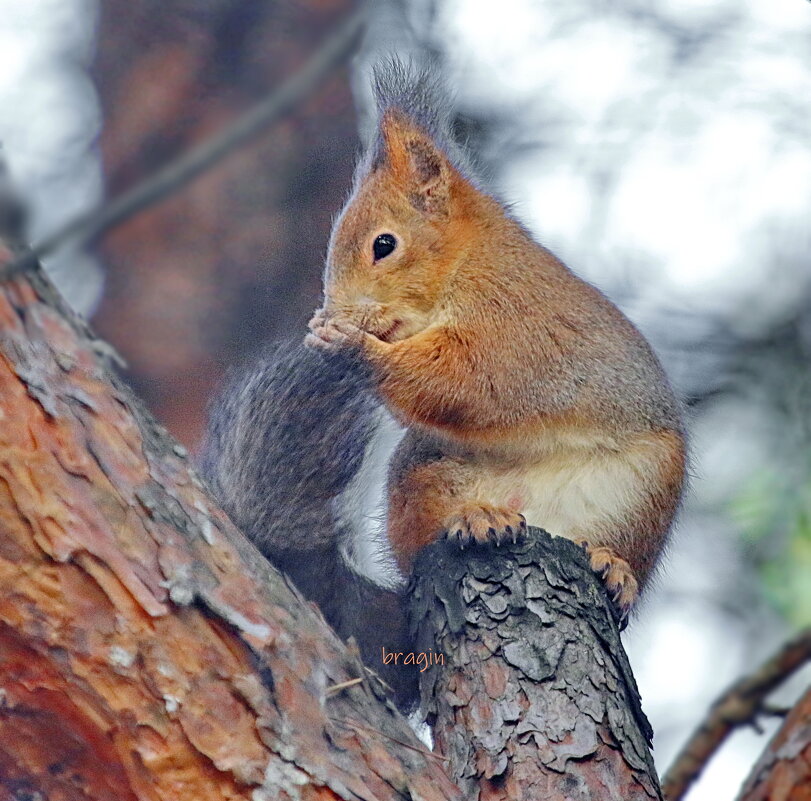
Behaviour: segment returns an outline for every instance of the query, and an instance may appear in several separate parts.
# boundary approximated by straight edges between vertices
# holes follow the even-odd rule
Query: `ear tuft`
[[[421,211],[435,214],[446,212],[450,193],[451,171],[441,152],[437,150],[429,140],[412,139],[405,145],[409,158],[410,175],[409,200],[414,207]]]

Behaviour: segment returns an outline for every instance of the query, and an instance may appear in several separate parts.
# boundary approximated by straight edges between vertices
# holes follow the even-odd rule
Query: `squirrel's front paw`
[[[520,542],[525,538],[527,529],[526,519],[521,514],[483,504],[471,504],[462,508],[459,513],[449,518],[446,524],[446,537],[463,548],[467,545],[477,543],[492,543],[498,545],[504,542]]]
[[[586,543],[584,548],[590,559],[592,569],[601,576],[612,600],[618,609],[621,621],[627,620],[629,612],[639,593],[638,583],[628,562],[620,557],[610,548],[602,546],[592,546]]]
[[[310,333],[306,336],[304,341],[306,346],[328,350],[336,350],[360,345],[365,334],[357,325],[346,318],[335,315],[328,315],[324,309],[318,309],[309,323]]]

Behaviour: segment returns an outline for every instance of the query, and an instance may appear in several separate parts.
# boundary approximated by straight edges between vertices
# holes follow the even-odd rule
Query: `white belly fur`
[[[650,437],[643,437],[624,450],[559,448],[542,456],[536,464],[504,469],[494,466],[484,469],[476,487],[477,499],[498,507],[506,507],[524,514],[529,525],[540,527],[552,534],[572,539],[590,541],[604,533],[618,531],[645,505],[661,474],[664,455],[661,443]]]
[[[501,466],[498,460],[476,465],[481,477],[474,489],[477,499],[498,507],[506,507],[524,514],[529,525],[545,529],[551,534],[575,540],[598,541],[603,534],[615,534],[647,500],[661,473],[667,457],[661,442],[654,437],[642,435],[633,443],[622,448],[613,440],[596,441],[586,434],[537,444],[537,462],[509,468]],[[355,535],[345,555],[358,570],[382,585],[394,586],[400,580],[385,535],[385,492],[387,465],[404,432],[391,415],[381,407],[375,434],[369,444],[361,469],[338,501],[340,516]]]

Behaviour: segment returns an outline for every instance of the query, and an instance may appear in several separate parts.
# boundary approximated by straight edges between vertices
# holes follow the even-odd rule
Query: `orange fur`
[[[397,109],[389,109],[380,120],[380,157],[367,168],[335,226],[327,260],[324,308],[313,317],[308,343],[322,348],[356,348],[373,367],[382,400],[409,429],[390,476],[388,533],[400,566],[407,571],[418,551],[450,527],[478,541],[509,536],[524,513],[529,523],[588,544],[594,564],[627,610],[663,548],[682,490],[686,460],[678,408],[659,364],[643,337],[612,303],[534,241],[497,201],[476,187],[419,124]],[[375,262],[372,243],[382,232],[396,237],[397,247],[391,254]]]

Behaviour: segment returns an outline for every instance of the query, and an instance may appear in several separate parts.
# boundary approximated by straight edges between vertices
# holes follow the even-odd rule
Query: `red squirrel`
[[[339,633],[355,635],[375,670],[375,638],[364,637],[382,603],[394,629],[379,635],[406,641],[406,626],[394,622],[398,590],[379,589],[343,566],[346,520],[337,509],[370,440],[378,402],[407,429],[388,465],[385,534],[401,574],[408,575],[417,552],[442,535],[463,546],[522,538],[528,524],[584,544],[615,603],[626,615],[662,554],[685,481],[685,442],[679,406],[651,346],[615,305],[545,249],[475,178],[452,136],[449,109],[434,78],[391,63],[375,72],[379,116],[375,138],[358,166],[351,195],[333,227],[326,263],[323,306],[312,318],[305,345],[328,354],[323,361],[301,348],[269,358],[247,379],[238,379],[214,415],[204,463],[227,510],[308,595],[318,601]],[[308,509],[321,504],[307,524],[309,542],[283,533],[297,513],[296,504]],[[287,493],[282,500],[258,500],[267,492]],[[290,409],[292,393],[300,408]]]

